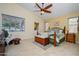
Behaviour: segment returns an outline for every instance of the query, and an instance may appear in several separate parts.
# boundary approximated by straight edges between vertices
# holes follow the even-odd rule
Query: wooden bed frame
[[[56,47],[56,32],[54,32],[54,47]],[[63,30],[65,37],[66,40],[66,28],[65,26]]]
[[[47,38],[35,37],[35,41],[43,45],[44,46],[48,44],[49,44],[49,38]]]
[[[50,37],[46,38],[35,37],[35,41],[45,46],[45,45],[49,44],[49,38]],[[56,32],[54,32],[54,47],[56,47]],[[64,27],[63,31],[65,35],[65,39],[66,37],[66,27]]]

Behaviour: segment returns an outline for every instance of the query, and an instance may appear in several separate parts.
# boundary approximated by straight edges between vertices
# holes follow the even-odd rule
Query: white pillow
[[[59,33],[62,33],[63,31],[64,30],[59,30]]]

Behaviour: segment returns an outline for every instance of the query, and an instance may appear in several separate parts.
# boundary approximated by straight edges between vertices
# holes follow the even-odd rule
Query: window
[[[10,32],[13,32],[24,31],[24,18],[14,16],[3,14],[2,15],[2,28]]]
[[[49,29],[49,24],[47,23],[45,23],[45,31],[48,31]]]
[[[78,33],[79,31],[79,19],[77,20],[78,26],[77,24],[78,28],[77,26],[78,29]]]
[[[77,23],[78,17],[71,17],[73,18],[69,18],[69,33],[77,33]]]

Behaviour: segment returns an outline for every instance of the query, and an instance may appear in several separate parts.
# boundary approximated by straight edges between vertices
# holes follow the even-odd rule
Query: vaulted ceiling
[[[51,10],[53,12],[49,14],[50,13],[45,13],[44,15],[40,15],[40,12],[36,12],[34,11],[39,9],[40,8],[36,7],[35,3],[20,3],[19,5],[32,12],[33,12],[39,17],[43,19],[46,19],[60,16],[64,15],[69,13],[76,12],[78,11],[79,13],[79,3],[52,3],[53,5],[54,6],[48,9]],[[45,4],[45,6],[49,5],[50,4]],[[40,5],[41,7],[41,3],[37,3]]]

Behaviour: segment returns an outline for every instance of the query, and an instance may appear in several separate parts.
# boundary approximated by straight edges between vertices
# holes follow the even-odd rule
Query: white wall
[[[39,30],[41,33],[44,29],[44,21],[40,18],[39,18],[31,12],[29,11],[27,10],[29,9],[26,10],[22,7],[17,4],[0,4],[0,15],[2,13],[6,14],[20,17],[25,18],[25,31],[23,32],[9,32],[15,37],[19,37],[23,39],[27,39],[34,38],[34,22],[39,22]],[[0,26],[1,24],[1,19],[0,20]],[[1,18],[1,15],[0,17]]]

